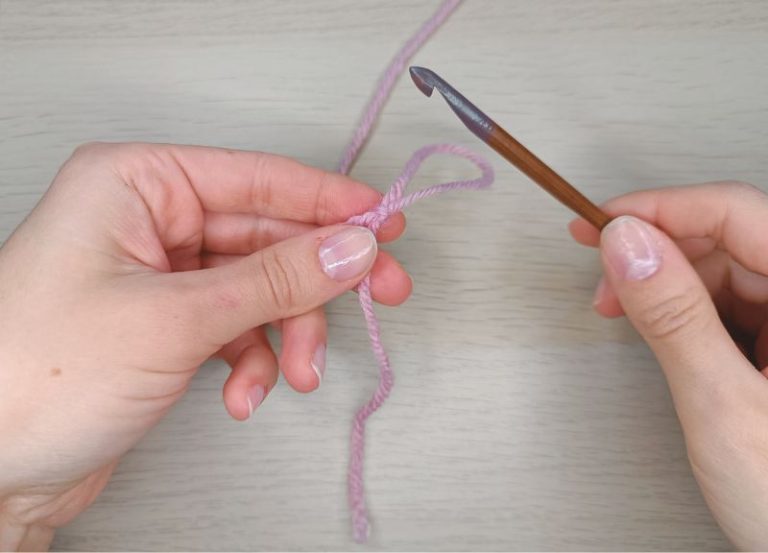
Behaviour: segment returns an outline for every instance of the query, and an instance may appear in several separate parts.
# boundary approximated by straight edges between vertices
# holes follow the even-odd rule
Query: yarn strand
[[[456,189],[480,189],[490,185],[494,178],[492,166],[480,156],[461,146],[450,144],[437,144],[423,147],[415,152],[378,206],[367,212],[350,218],[346,223],[366,227],[375,233],[388,218],[415,202],[428,197]],[[371,531],[365,499],[363,477],[365,431],[366,420],[384,404],[392,389],[394,382],[394,376],[389,359],[382,342],[380,325],[374,310],[370,286],[370,277],[368,275],[358,286],[359,302],[364,315],[373,352],[379,368],[379,379],[377,387],[368,402],[358,410],[353,420],[350,441],[350,459],[348,473],[348,495],[354,540],[360,543],[366,542]],[[367,105],[357,128],[340,161],[338,171],[347,175],[365,144],[377,120],[399,77],[405,69],[410,59],[458,6],[462,0],[447,0],[442,3],[436,11],[406,43],[396,55],[384,72],[378,83],[375,93]],[[481,176],[474,179],[449,182],[435,185],[404,195],[407,186],[425,160],[434,154],[449,154],[469,160],[481,171]]]
[[[466,148],[451,144],[437,144],[423,147],[414,153],[401,174],[376,208],[366,213],[350,218],[346,223],[368,227],[375,233],[389,217],[418,200],[456,189],[480,189],[490,185],[494,177],[492,166],[481,157]],[[370,531],[364,492],[363,471],[365,428],[366,420],[383,405],[390,393],[394,383],[394,375],[381,338],[380,326],[374,310],[370,287],[370,275],[357,286],[359,302],[365,318],[372,349],[378,364],[380,373],[378,385],[369,401],[358,410],[353,421],[350,442],[350,462],[348,472],[348,494],[354,539],[361,544],[367,541]],[[403,197],[403,191],[425,159],[440,152],[462,157],[474,163],[481,171],[481,176],[477,179],[444,183],[424,188]]]
[[[379,117],[384,105],[391,94],[397,81],[404,71],[410,60],[417,52],[459,6],[462,0],[445,0],[435,12],[417,31],[396,54],[380,78],[374,92],[366,107],[351,140],[345,150],[338,165],[338,172],[348,174],[371,133],[373,127]]]

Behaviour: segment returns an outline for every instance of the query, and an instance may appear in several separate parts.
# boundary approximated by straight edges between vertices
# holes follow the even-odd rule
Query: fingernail
[[[601,276],[598,283],[594,293],[592,305],[597,306],[602,303],[606,292],[607,286],[604,276]]]
[[[324,272],[333,279],[339,281],[345,281],[358,277],[369,269],[376,255],[377,248],[376,239],[371,231],[363,227],[348,227],[325,239],[321,244],[319,250],[319,256]]]
[[[603,229],[601,236],[601,247],[609,264],[622,279],[633,281],[644,280],[657,272],[661,262],[661,256],[657,242],[649,231],[647,224],[633,217],[623,216],[614,220]]]
[[[318,377],[318,387],[322,381],[325,372],[326,360],[326,347],[324,344],[320,344],[316,349],[310,364],[312,369]]]
[[[246,398],[249,410],[249,417],[253,414],[254,410],[262,403],[264,399],[266,394],[266,390],[264,386],[257,384],[249,389],[247,393]]]

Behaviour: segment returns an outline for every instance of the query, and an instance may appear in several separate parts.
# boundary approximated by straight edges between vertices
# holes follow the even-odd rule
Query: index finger
[[[325,226],[342,222],[354,215],[365,212],[379,203],[383,195],[371,187],[343,175],[304,165],[287,157],[267,153],[207,147],[180,145],[143,144],[134,146],[147,148],[153,162],[159,158],[161,163],[151,163],[154,170],[167,171],[176,181],[180,175],[193,190],[205,210],[214,212],[256,214],[271,218],[297,221]]]
[[[707,239],[711,240],[711,248],[720,247],[725,250],[744,267],[757,273],[768,276],[768,195],[754,186],[739,182],[715,182],[702,184],[655,189],[635,192],[612,199],[602,206],[609,215],[632,215],[642,219],[661,229],[675,240],[700,240],[699,249]],[[569,227],[577,241],[590,245],[598,245],[600,232],[582,219],[576,219]]]

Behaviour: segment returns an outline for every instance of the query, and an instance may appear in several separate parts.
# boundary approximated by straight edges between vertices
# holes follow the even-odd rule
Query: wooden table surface
[[[361,315],[352,294],[330,304],[329,371],[320,391],[303,397],[281,383],[250,423],[233,422],[223,408],[220,390],[228,371],[220,362],[204,366],[184,399],[157,428],[128,455],[95,505],[58,534],[53,546],[59,550],[464,549],[723,549],[729,546],[705,507],[688,467],[682,437],[662,375],[651,354],[625,320],[602,321],[589,308],[599,269],[595,252],[574,245],[564,230],[570,214],[470,135],[439,100],[427,100],[403,78],[353,175],[385,190],[415,147],[446,140],[471,146],[492,159],[499,175],[492,191],[444,196],[410,208],[408,234],[392,248],[415,278],[414,297],[402,307],[378,310],[397,379],[392,399],[370,424],[366,479],[374,527],[370,545],[362,548],[350,541],[345,482],[350,417],[375,386],[376,373]],[[381,70],[402,42],[433,10],[437,1],[67,1],[0,0],[0,240],[21,222],[76,144],[95,140],[193,143],[278,152],[332,169]],[[597,202],[632,189],[726,178],[767,184],[768,3],[728,1],[538,1],[469,0],[413,61],[438,70]],[[463,162],[431,160],[416,182],[422,185],[472,173]]]

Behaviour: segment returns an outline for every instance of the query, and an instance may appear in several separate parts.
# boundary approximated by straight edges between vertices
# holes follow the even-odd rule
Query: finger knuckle
[[[323,173],[320,178],[318,185],[314,192],[312,211],[319,220],[324,220],[329,212],[330,214],[330,194],[329,192],[332,188],[330,184],[331,175],[328,173]]]
[[[250,205],[254,206],[261,205],[271,205],[273,201],[272,191],[274,187],[274,171],[271,162],[271,158],[264,154],[261,154],[256,156],[253,162],[254,165],[252,173],[253,176],[249,185],[249,197]]]
[[[95,153],[100,151],[104,149],[107,145],[106,143],[99,142],[93,141],[95,142],[88,142],[78,145],[74,150],[72,154],[72,158],[76,158],[89,157]]]
[[[745,181],[734,180],[730,181],[725,181],[718,184],[718,186],[722,187],[729,196],[739,198],[747,197],[748,198],[758,195],[764,195],[764,192],[754,185]]]
[[[52,184],[52,188],[73,187],[78,188],[82,188],[90,179],[83,178],[84,175],[91,175],[102,173],[104,169],[109,163],[109,156],[104,154],[114,145],[97,142],[89,142],[80,145],[75,148],[58,173]]]
[[[88,165],[102,165],[105,163],[110,163],[116,158],[130,149],[131,143],[115,143],[94,141],[84,143],[76,147],[70,158],[70,162],[81,162]]]
[[[72,160],[85,160],[89,162],[98,159],[112,159],[117,160],[135,158],[140,158],[155,153],[165,153],[169,150],[168,146],[160,144],[154,144],[139,142],[134,142],[118,143],[93,141],[81,144],[75,148],[70,158]]]
[[[80,145],[75,148],[67,161],[65,165],[65,169],[70,168],[80,168],[98,166],[100,161],[105,158],[105,153],[110,149],[111,145],[99,142],[88,142]]]
[[[685,333],[697,331],[706,319],[705,315],[706,303],[702,293],[695,289],[689,289],[679,293],[671,295],[640,310],[638,318],[644,334],[649,338],[657,340],[666,340]]]
[[[294,303],[296,288],[300,283],[295,266],[288,257],[281,255],[278,251],[271,249],[265,249],[259,257],[259,269],[263,282],[263,288],[269,302],[282,312],[289,310]]]

